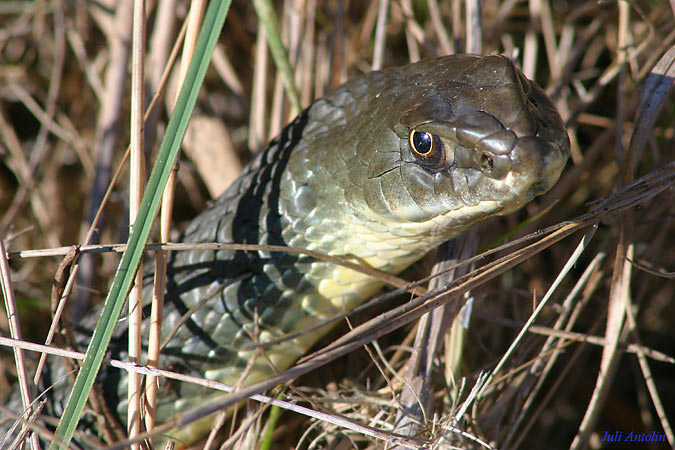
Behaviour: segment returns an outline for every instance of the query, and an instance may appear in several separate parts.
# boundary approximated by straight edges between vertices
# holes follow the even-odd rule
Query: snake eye
[[[420,160],[435,167],[439,167],[444,163],[443,144],[437,136],[428,132],[411,129],[409,133],[409,144],[415,157]]]
[[[411,130],[409,135],[409,139],[411,147],[416,154],[423,157],[428,156],[433,150],[434,143],[433,141],[433,137],[430,133]]]

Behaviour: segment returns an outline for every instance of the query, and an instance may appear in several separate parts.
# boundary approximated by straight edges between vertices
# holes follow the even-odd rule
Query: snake
[[[346,83],[302,111],[244,170],[238,179],[187,227],[180,241],[187,243],[232,243],[295,247],[341,258],[390,274],[399,274],[436,247],[493,216],[510,214],[555,185],[568,159],[570,142],[562,119],[544,90],[526,77],[507,57],[496,55],[482,57],[456,54],[364,74]],[[238,386],[254,384],[288,368],[332,328],[329,320],[365,302],[383,287],[383,281],[365,273],[304,254],[219,249],[175,251],[168,258],[163,334],[172,333],[161,353],[160,366],[183,373]],[[160,389],[156,415],[160,423],[224,393],[189,383],[170,383]],[[99,376],[107,403],[123,419],[126,408],[126,377],[115,369],[104,369]],[[176,431],[170,437],[181,443],[195,442],[210,431],[212,417]],[[124,359],[126,332],[121,324],[110,346],[111,356]],[[254,344],[272,342],[261,358]],[[52,414],[58,415],[60,407],[52,407]]]

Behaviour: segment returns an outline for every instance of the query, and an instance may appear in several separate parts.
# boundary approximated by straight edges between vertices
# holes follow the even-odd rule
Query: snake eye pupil
[[[429,154],[433,148],[433,138],[431,134],[427,132],[423,132],[412,130],[409,137],[410,143],[413,151],[420,155],[424,156]]]
[[[441,168],[445,162],[445,155],[443,143],[439,137],[429,132],[410,129],[408,137],[409,145],[411,152],[418,162],[422,164],[427,168]]]

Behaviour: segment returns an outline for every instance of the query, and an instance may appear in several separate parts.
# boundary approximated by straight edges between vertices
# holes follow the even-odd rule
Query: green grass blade
[[[122,257],[80,370],[56,431],[57,439],[66,444],[70,443],[88,396],[98,372],[130,287],[132,283],[161,200],[161,196],[194,108],[197,96],[230,5],[231,0],[212,0],[207,9],[191,63],[184,84],[177,101],[175,111],[168,124],[166,134],[162,142],[157,160],[150,176],[137,219],[127,243],[128,246]],[[49,449],[61,447],[53,442]]]
[[[252,0],[258,17],[263,24],[272,56],[278,69],[279,70],[291,104],[295,114],[299,113],[302,108],[298,91],[295,85],[294,76],[289,61],[287,53],[284,47],[275,12],[269,0]]]
[[[267,422],[266,427],[266,431],[260,444],[260,450],[270,450],[274,443],[273,438],[274,432],[276,429],[276,425],[281,414],[282,410],[279,406],[273,405],[270,409],[270,413]],[[282,390],[281,388],[277,390],[277,395],[274,397],[277,399],[281,398]]]

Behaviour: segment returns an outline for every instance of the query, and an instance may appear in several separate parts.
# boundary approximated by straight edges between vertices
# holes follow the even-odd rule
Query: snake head
[[[332,252],[333,240],[346,241],[358,230],[359,240],[348,251],[356,254],[364,242],[387,240],[383,233],[425,243],[419,251],[432,248],[444,240],[459,234],[490,216],[510,213],[548,190],[557,182],[569,156],[569,139],[562,120],[551,101],[537,84],[529,80],[504,56],[450,55],[395,68],[372,72],[347,83],[318,101],[307,110],[300,148],[293,152],[289,161],[289,188],[282,197],[287,198],[295,229],[309,228],[305,238],[322,251]],[[296,239],[295,245],[304,246],[306,241]],[[391,246],[400,245],[393,239]]]
[[[360,111],[361,116],[376,117],[376,111],[386,110],[385,121],[362,120],[361,133],[367,126],[370,139],[360,139],[356,153],[367,168],[364,197],[370,209],[388,221],[429,223],[434,232],[455,235],[488,216],[510,213],[551,188],[558,180],[569,154],[569,139],[562,120],[552,102],[536,83],[528,79],[504,56],[479,57],[464,55],[451,55],[381,72],[387,76],[374,75],[371,86],[381,80],[377,94],[370,96],[368,107]],[[354,95],[358,95],[358,85],[349,90]]]

